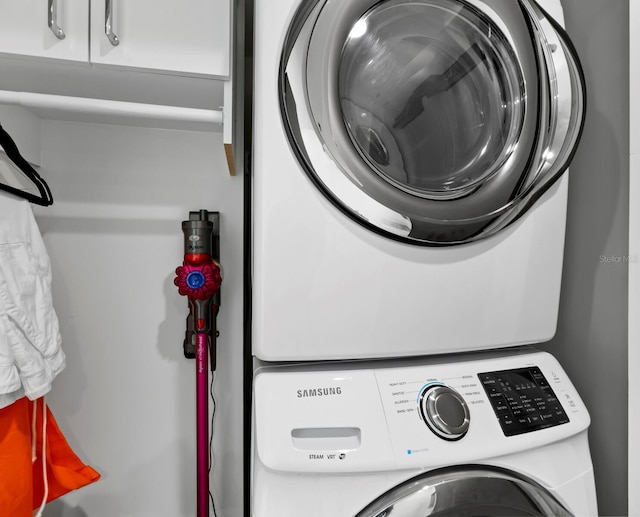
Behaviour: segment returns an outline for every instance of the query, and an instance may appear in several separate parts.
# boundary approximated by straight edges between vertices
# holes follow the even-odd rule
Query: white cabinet
[[[135,0],[91,0],[90,60],[94,64],[153,69],[185,74],[202,74],[225,77],[229,75],[230,21],[230,0]],[[111,14],[111,29],[119,44],[114,45],[104,32],[109,20],[109,10]]]
[[[0,0],[0,54],[39,57],[88,63],[98,66],[121,67],[184,75],[225,77],[229,76],[231,20],[229,0],[68,0]],[[64,31],[64,38],[55,35],[55,23]]]
[[[70,61],[89,62],[87,21],[89,16],[89,5],[88,0],[30,0],[0,0],[0,54],[15,54],[27,56],[60,59]],[[54,34],[55,23],[64,33],[62,40]]]

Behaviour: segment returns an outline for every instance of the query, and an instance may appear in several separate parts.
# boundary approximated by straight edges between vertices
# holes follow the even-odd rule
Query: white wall
[[[68,366],[55,383],[48,400],[63,432],[79,455],[102,474],[102,480],[50,504],[44,514],[49,517],[120,516],[178,517],[195,515],[195,362],[185,359],[182,351],[187,303],[173,286],[174,270],[182,261],[181,221],[188,218],[189,210],[206,209],[221,212],[221,258],[224,276],[219,324],[218,368],[214,387],[217,404],[215,420],[212,484],[218,517],[242,515],[241,357],[242,353],[242,177],[229,178],[220,134],[47,121],[42,125],[42,172],[51,186],[55,200],[53,207],[37,210],[37,218],[52,260],[54,303],[59,317]]]

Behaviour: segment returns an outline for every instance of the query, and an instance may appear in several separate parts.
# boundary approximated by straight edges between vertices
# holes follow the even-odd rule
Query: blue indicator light
[[[416,399],[417,402],[420,403],[420,398],[422,395],[425,389],[431,386],[438,386],[445,385],[441,382],[437,381],[435,382],[429,382],[423,385],[418,391],[418,395]]]
[[[187,285],[192,289],[199,289],[204,285],[205,281],[205,277],[203,273],[199,271],[192,271],[187,275],[186,280]]]
[[[412,454],[412,451],[411,450],[407,450],[407,454],[410,455]]]

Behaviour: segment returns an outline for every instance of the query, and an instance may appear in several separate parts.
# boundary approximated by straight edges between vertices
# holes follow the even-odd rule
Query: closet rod
[[[211,110],[108,100],[0,90],[0,104],[4,104],[21,106],[43,119],[66,120],[82,122],[108,123],[149,127],[185,129],[222,132],[223,114],[222,110]]]
[[[42,220],[53,219],[63,219],[80,221],[76,224],[85,224],[89,226],[98,221],[109,221],[115,223],[127,223],[140,222],[155,223],[159,225],[166,224],[173,224],[184,215],[184,206],[167,205],[123,204],[112,204],[93,202],[80,203],[57,201],[51,207],[43,208],[34,206],[33,210],[37,218]]]

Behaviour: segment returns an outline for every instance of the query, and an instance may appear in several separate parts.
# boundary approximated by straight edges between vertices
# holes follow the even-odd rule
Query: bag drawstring
[[[46,449],[47,423],[47,417],[46,402],[44,397],[42,397],[42,467],[43,471],[44,493],[43,499],[41,505],[38,510],[34,515],[34,517],[42,517],[43,512],[48,498],[48,481],[47,472]],[[33,402],[32,425],[32,463],[35,463],[37,458],[36,449],[37,431],[36,433],[37,400]]]

